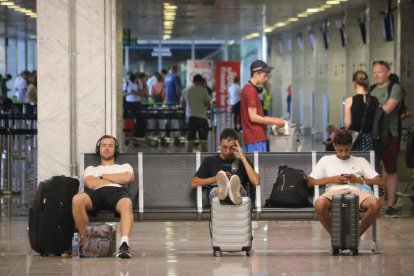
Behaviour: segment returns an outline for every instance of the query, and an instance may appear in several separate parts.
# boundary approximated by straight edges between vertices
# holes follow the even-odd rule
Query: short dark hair
[[[230,128],[226,128],[221,132],[220,137],[220,141],[223,140],[238,140],[238,136],[235,130]]]
[[[352,135],[350,131],[346,129],[341,129],[343,130],[339,130],[335,135],[333,142],[336,145],[342,145],[346,146],[348,145],[352,145]]]
[[[390,68],[390,64],[388,62],[381,60],[377,60],[379,61],[375,61],[371,64],[374,66],[375,65],[382,65],[386,67],[388,71],[389,70],[392,68]]]
[[[193,83],[202,83],[204,79],[203,78],[200,74],[195,74],[197,75],[194,75],[193,79]]]

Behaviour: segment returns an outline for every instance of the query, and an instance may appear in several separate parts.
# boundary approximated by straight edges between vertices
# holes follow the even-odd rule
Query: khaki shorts
[[[373,195],[367,192],[359,190],[349,189],[340,189],[336,190],[333,190],[326,192],[320,196],[329,199],[331,202],[334,195],[343,194],[349,192],[350,192],[359,196],[359,206],[361,209],[361,205],[363,201],[370,197],[376,198]]]

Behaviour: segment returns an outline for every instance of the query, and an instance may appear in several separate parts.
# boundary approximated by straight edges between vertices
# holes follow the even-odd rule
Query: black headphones
[[[100,156],[100,148],[101,140],[105,138],[112,138],[115,142],[115,148],[114,157],[116,157],[118,156],[120,151],[119,147],[119,143],[117,139],[115,137],[108,135],[104,135],[98,140],[96,144],[95,151],[96,155]]]
[[[249,80],[248,83],[254,87],[256,90],[258,94],[259,92],[259,94],[263,92],[263,88],[255,85]]]

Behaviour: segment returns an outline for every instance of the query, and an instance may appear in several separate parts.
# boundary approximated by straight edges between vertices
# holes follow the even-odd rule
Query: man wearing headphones
[[[120,219],[121,245],[117,257],[122,258],[131,258],[129,243],[129,239],[132,230],[133,222],[132,202],[127,190],[127,185],[135,180],[133,169],[130,164],[115,164],[115,158],[119,153],[119,144],[115,137],[104,135],[98,141],[96,145],[96,154],[100,156],[101,160],[99,167],[89,166],[85,169],[84,176],[84,180],[85,192],[79,193],[73,197],[72,204],[72,213],[82,241],[86,227],[89,222],[87,211],[91,210],[96,211],[107,209],[115,211],[120,214]]]
[[[259,96],[263,91],[262,85],[267,81],[268,75],[274,67],[268,66],[263,60],[255,60],[250,67],[250,81],[243,87],[241,94],[241,118],[243,133],[244,152],[267,152],[266,141],[267,139],[266,134],[265,125],[275,125],[279,127],[283,127],[285,123],[284,119],[279,118],[264,116],[264,111]]]

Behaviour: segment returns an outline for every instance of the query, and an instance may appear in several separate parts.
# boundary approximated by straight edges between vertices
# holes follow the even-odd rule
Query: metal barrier
[[[0,140],[1,160],[0,164],[1,178],[1,186],[0,195],[9,195],[20,194],[22,191],[14,190],[12,188],[12,152],[14,151],[18,153],[15,159],[25,159],[26,157],[24,153],[24,139],[29,136],[37,136],[37,118],[36,114],[32,113],[34,109],[30,110],[32,114],[27,114],[27,105],[17,104],[6,110],[2,110],[0,116]],[[3,186],[6,179],[7,187]],[[3,160],[5,160],[5,164],[3,164]]]
[[[178,147],[184,146],[186,140],[184,135],[187,130],[185,122],[185,109],[179,106],[174,105],[172,106],[143,106],[132,113],[124,114],[125,125],[123,130],[126,137],[127,144],[131,142],[135,145],[142,143],[152,147],[167,147],[172,144]],[[210,128],[209,142],[210,151],[216,151],[219,137],[216,133],[220,133],[225,128],[233,128],[232,114],[230,110],[216,109],[214,108],[207,113]]]

